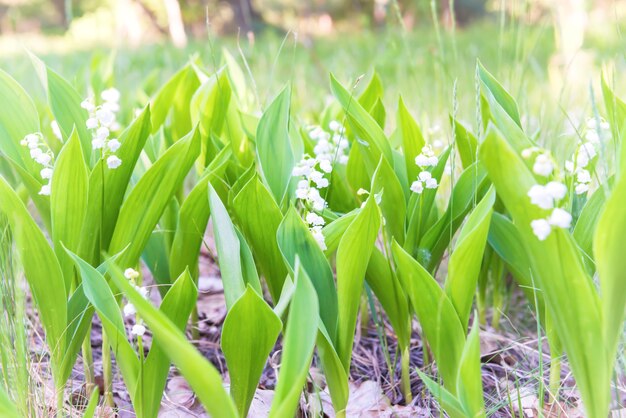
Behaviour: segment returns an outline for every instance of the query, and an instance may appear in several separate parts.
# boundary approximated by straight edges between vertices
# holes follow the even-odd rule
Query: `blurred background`
[[[0,65],[36,96],[43,94],[25,49],[35,53],[85,93],[94,82],[117,86],[140,107],[179,68],[194,58],[211,72],[223,66],[227,55],[237,61],[255,93],[249,109],[259,111],[288,80],[294,85],[293,104],[300,115],[313,115],[329,103],[328,72],[332,72],[347,86],[365,74],[366,81],[376,72],[385,86],[385,106],[396,108],[399,94],[426,126],[446,126],[448,114],[455,112],[471,121],[476,118],[475,67],[479,58],[519,101],[529,128],[542,124],[541,137],[557,136],[589,112],[590,94],[597,91],[601,70],[620,93],[619,83],[626,81],[624,60],[626,45],[621,29],[626,21],[626,0],[0,0]]]

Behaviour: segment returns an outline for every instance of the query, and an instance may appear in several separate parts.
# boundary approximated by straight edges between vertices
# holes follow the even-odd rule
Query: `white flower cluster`
[[[423,170],[419,174],[416,180],[412,182],[410,189],[412,192],[420,194],[426,189],[436,189],[438,186],[437,179],[433,178],[431,173],[425,170],[426,167],[433,167],[437,165],[438,159],[435,155],[430,145],[427,145],[422,148],[422,152],[415,158],[415,164]]]
[[[35,132],[37,133],[32,133],[25,136],[20,143],[24,146],[28,147],[30,151],[30,155],[32,159],[43,167],[40,172],[42,179],[47,180],[47,184],[43,185],[39,192],[40,195],[50,195],[51,191],[51,180],[53,172],[53,163],[54,155],[44,140],[41,132]]]
[[[550,176],[553,172],[555,167],[554,161],[549,151],[541,149],[537,147],[530,147],[522,151],[522,157],[526,159],[531,158],[535,154],[536,154],[532,169],[534,173],[541,176],[546,177]]]
[[[316,158],[320,161],[327,160],[331,162],[336,160],[340,164],[347,164],[348,158],[349,141],[344,135],[345,130],[339,121],[332,120],[329,124],[329,128],[330,132],[325,131],[321,126],[315,126],[309,129],[308,136],[316,143],[313,150]]]
[[[120,108],[119,103],[120,93],[116,88],[111,88],[101,92],[101,97],[103,101],[102,105],[96,106],[94,102],[91,98],[84,100],[80,106],[89,112],[89,117],[86,122],[86,127],[92,131],[92,148],[95,150],[101,149],[103,156],[107,156],[106,160],[107,166],[111,169],[118,168],[122,163],[121,159],[114,154],[118,150],[121,144],[117,138],[110,138],[111,131],[119,130],[120,127],[116,120],[116,114]]]
[[[602,119],[599,125],[594,117],[587,120],[585,138],[586,141],[579,145],[572,156],[572,159],[565,162],[565,168],[568,173],[575,176],[575,190],[576,194],[583,194],[589,191],[592,180],[590,172],[587,168],[592,160],[597,156],[596,144],[597,146],[603,138],[611,138],[610,125]]]
[[[127,317],[131,316],[135,316],[135,323],[131,329],[131,334],[135,336],[140,337],[144,335],[147,329],[142,320],[137,314],[136,308],[132,303],[128,302],[123,309],[124,315]],[[124,272],[124,276],[129,280],[134,287],[141,295],[144,299],[148,299],[149,295],[149,291],[146,287],[140,286],[136,284],[136,279],[139,278],[139,272],[138,272],[132,268],[127,268]]]
[[[296,198],[301,201],[306,209],[305,219],[313,236],[323,250],[326,249],[322,228],[325,223],[324,219],[310,210],[321,211],[326,208],[327,203],[318,190],[329,187],[329,180],[324,175],[332,172],[332,165],[330,160],[324,159],[320,160],[306,156],[294,167],[292,174],[294,176],[301,177],[297,185],[296,192]],[[319,168],[319,172],[316,168]]]
[[[555,207],[555,204],[566,196],[567,192],[567,187],[562,183],[555,181],[551,181],[545,185],[533,185],[530,189],[527,194],[531,198],[531,203],[545,210],[552,210],[551,214],[546,219],[538,219],[531,221],[531,228],[539,240],[544,241],[549,235],[553,227],[568,229],[571,225],[572,217],[570,213],[561,208]]]

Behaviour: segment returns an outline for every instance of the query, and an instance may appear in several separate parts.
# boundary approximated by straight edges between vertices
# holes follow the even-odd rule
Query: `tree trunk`
[[[180,5],[178,0],[163,0],[165,6],[168,22],[170,36],[174,45],[179,48],[184,48],[187,44],[187,38],[184,27]]]

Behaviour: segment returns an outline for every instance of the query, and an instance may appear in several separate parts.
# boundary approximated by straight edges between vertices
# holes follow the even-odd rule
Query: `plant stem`
[[[558,402],[558,395],[560,387],[561,373],[561,357],[559,353],[552,354],[552,349],[551,352],[551,360],[549,374],[549,382],[550,402]]]
[[[82,345],[83,365],[85,377],[86,393],[87,397],[90,396],[95,386],[95,382],[93,362],[93,358],[91,342],[91,326],[83,341]]]
[[[412,402],[412,397],[410,377],[410,353],[408,345],[403,348],[401,356],[401,386],[405,400],[405,402],[407,405]]]
[[[56,397],[57,403],[56,418],[60,418],[64,416],[64,387],[62,386],[59,388],[57,388],[57,392]]]
[[[197,341],[200,337],[198,324],[199,320],[197,304],[193,307],[191,314],[191,324],[190,322],[192,340]]]
[[[103,328],[102,333],[102,366],[103,370],[104,392],[104,406],[114,407],[114,402],[112,392],[112,376],[111,355],[109,347],[108,336],[105,330]]]

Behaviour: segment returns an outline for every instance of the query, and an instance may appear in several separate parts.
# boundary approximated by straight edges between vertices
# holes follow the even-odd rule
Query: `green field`
[[[420,26],[410,30],[396,27],[316,37],[269,29],[251,39],[212,35],[194,39],[182,50],[161,42],[134,48],[83,44],[72,38],[0,39],[7,52],[0,54],[0,372],[0,416],[176,416],[249,417],[378,416],[521,417],[526,416],[603,418],[626,411],[626,368],[624,318],[626,311],[626,267],[622,245],[626,231],[626,179],[624,49],[618,22],[591,28],[574,55],[566,50],[549,18],[529,24],[497,14],[464,27]]]

